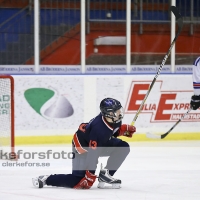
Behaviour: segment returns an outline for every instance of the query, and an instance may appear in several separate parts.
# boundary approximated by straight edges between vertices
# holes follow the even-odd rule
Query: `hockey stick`
[[[148,138],[159,139],[163,139],[177,126],[182,120],[183,119],[184,119],[187,114],[193,109],[191,108],[183,115],[182,116],[170,129],[170,130],[165,133],[161,135],[156,135],[149,132],[147,133],[146,134]]]
[[[181,16],[178,10],[175,6],[171,6],[170,9],[172,11],[176,18],[178,26],[178,30],[176,35],[170,46],[170,47],[161,64],[151,84],[141,104],[132,122],[131,123],[132,127],[134,125],[144,105],[146,101],[146,100],[150,93],[156,81],[156,80],[160,73],[163,67],[164,66],[167,59],[170,54],[171,50],[173,47],[182,29],[183,25],[183,21]]]

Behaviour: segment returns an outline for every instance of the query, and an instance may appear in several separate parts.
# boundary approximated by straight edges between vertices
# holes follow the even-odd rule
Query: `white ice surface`
[[[65,199],[74,200],[126,200],[130,199],[139,200],[200,200],[200,141],[187,142],[160,142],[149,142],[131,143],[131,152],[120,169],[116,172],[115,177],[122,180],[122,189],[97,189],[97,180],[90,190],[76,190],[68,188],[46,187],[40,189],[33,187],[31,179],[39,175],[59,173],[70,173],[70,166],[67,166],[58,160],[54,160],[54,165],[48,169],[44,168],[24,167],[18,168],[2,167],[2,164],[6,162],[15,162],[11,161],[0,160],[0,200],[67,200]]]

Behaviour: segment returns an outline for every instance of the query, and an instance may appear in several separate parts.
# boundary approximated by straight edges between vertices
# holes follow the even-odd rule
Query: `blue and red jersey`
[[[117,123],[111,123],[107,122],[105,118],[103,117],[101,113],[99,115],[94,118],[88,123],[82,123],[77,131],[74,135],[73,140],[73,144],[76,150],[79,154],[87,153],[87,160],[86,162],[88,166],[88,169],[86,165],[86,170],[91,170],[92,168],[95,172],[98,159],[103,148],[101,147],[108,147],[108,143],[109,144],[113,143],[109,141],[117,137],[119,133],[119,129],[121,125],[121,121]]]

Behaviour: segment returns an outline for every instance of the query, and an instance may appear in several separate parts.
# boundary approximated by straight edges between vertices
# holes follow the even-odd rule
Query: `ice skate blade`
[[[39,185],[38,178],[32,178],[32,182],[35,187],[39,188]]]
[[[32,182],[35,187],[39,188],[43,188],[43,184],[42,181],[41,181],[37,178],[32,178]]]
[[[105,185],[105,182],[99,182],[98,186],[96,186],[100,189],[120,189],[121,188],[121,184],[117,183],[113,184]]]

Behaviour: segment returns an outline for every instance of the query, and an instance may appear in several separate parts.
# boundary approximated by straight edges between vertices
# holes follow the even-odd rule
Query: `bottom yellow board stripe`
[[[28,145],[47,144],[69,144],[73,141],[72,140],[73,135],[58,135],[54,136],[19,136],[15,138],[15,145]],[[198,133],[177,133],[169,134],[166,138],[162,139],[162,141],[177,140],[200,140],[200,132]],[[132,138],[123,137],[119,137],[122,139],[128,142],[147,141],[156,141],[156,139],[150,139],[146,137],[146,134],[134,134]]]

